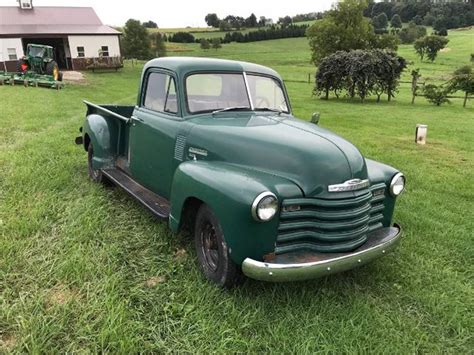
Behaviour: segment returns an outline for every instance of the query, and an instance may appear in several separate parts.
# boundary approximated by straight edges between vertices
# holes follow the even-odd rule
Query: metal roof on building
[[[92,7],[35,7],[30,10],[23,10],[18,7],[0,7],[0,36],[4,36],[32,34],[95,34],[118,35],[120,32],[108,26],[104,26]]]

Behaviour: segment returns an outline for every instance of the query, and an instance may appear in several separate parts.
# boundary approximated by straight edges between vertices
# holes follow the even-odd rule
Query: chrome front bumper
[[[279,255],[271,262],[261,262],[249,258],[245,259],[242,265],[242,270],[245,275],[249,277],[257,280],[278,282],[303,280],[312,279],[352,269],[367,263],[393,250],[398,245],[402,235],[400,226],[396,225],[392,227],[383,228],[371,233],[367,242],[357,249],[349,253],[319,253],[305,252]]]

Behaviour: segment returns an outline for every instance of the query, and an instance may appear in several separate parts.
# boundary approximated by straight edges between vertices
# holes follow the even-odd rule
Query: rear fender
[[[271,191],[278,197],[280,204],[283,198],[303,196],[300,188],[293,183],[283,178],[227,163],[217,162],[189,161],[181,164],[176,170],[173,181],[171,195],[171,203],[170,226],[173,231],[178,232],[182,223],[183,207],[189,198],[198,199],[209,205],[217,217],[223,229],[225,240],[229,247],[231,259],[239,265],[247,257],[257,260],[262,260],[263,256],[274,251],[274,247],[279,221],[279,212],[270,222],[258,222],[252,217],[251,208],[254,199],[261,193],[265,191]]]
[[[117,151],[116,151],[118,135],[118,128],[116,120],[97,114],[89,114],[86,118],[83,128],[83,135],[84,147],[87,151],[89,142],[93,144],[94,154],[92,164],[95,169],[101,169],[113,166]]]

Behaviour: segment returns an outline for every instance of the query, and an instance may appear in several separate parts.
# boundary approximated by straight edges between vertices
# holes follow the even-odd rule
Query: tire
[[[47,75],[51,75],[55,81],[58,81],[59,79],[59,69],[58,64],[54,61],[50,61],[46,66],[46,73]]]
[[[88,173],[90,178],[93,182],[100,183],[105,183],[105,178],[102,173],[103,172],[99,169],[94,169],[93,164],[92,166],[93,152],[93,146],[91,142],[88,147]]]
[[[22,73],[26,72],[27,71],[29,66],[27,61],[23,59],[20,59],[17,63],[17,72]],[[26,65],[26,70],[24,70],[24,66]]]
[[[195,220],[194,237],[198,263],[201,270],[207,279],[221,287],[227,288],[231,288],[239,284],[243,281],[243,275],[239,266],[232,261],[229,256],[229,251],[225,241],[221,226],[214,213],[206,204],[202,204],[199,209]]]

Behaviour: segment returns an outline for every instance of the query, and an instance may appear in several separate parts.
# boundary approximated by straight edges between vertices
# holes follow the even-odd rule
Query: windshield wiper
[[[266,107],[261,107],[263,108],[255,108],[255,111],[262,111],[275,112],[281,114],[283,113],[283,111],[276,109],[274,109]]]
[[[246,106],[236,106],[232,107],[229,107],[216,110],[212,112],[212,114],[216,114],[216,113],[232,111],[246,110],[250,110],[250,107]]]

